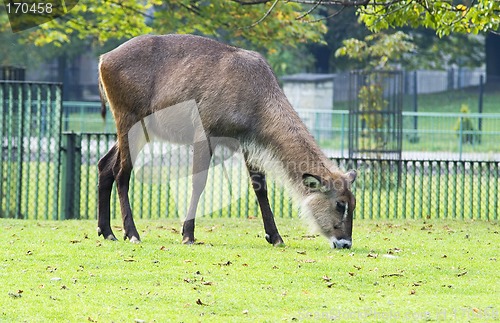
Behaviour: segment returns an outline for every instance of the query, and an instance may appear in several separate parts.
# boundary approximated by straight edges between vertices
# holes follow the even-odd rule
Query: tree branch
[[[232,0],[232,1],[242,5],[251,5],[262,4],[270,2],[272,0],[247,0],[249,1],[243,0]]]
[[[318,0],[316,4],[312,7],[308,11],[296,18],[297,20],[301,20],[302,19],[308,15],[318,7],[322,2],[322,0]]]
[[[264,20],[269,16],[276,6],[277,4],[280,0],[275,0],[274,2],[269,9],[265,14],[264,16],[263,16],[257,21],[246,27],[242,27],[245,28],[252,28],[259,24],[260,23]]]
[[[304,22],[309,23],[314,23],[319,22],[321,21],[330,19],[339,15],[346,9],[345,5],[344,7],[342,7],[337,11],[336,11],[332,14],[329,15],[325,17],[320,18],[307,21]]]

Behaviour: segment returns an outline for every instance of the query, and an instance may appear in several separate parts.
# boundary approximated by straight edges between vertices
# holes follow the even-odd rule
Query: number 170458
[[[40,15],[41,14],[51,14],[53,11],[53,4],[49,2],[37,2],[33,3],[23,2],[7,2],[6,5],[6,9],[8,14],[32,14],[30,15],[36,14]]]

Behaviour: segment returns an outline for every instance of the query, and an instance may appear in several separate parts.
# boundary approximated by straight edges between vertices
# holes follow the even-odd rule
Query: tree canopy
[[[500,1],[492,0],[226,0],[222,1],[208,0],[73,0],[74,7],[65,15],[34,28],[17,33],[10,32],[8,17],[4,10],[0,11],[0,30],[5,41],[0,47],[1,55],[11,52],[17,42],[28,44],[31,52],[34,45],[47,47],[49,53],[73,52],[86,46],[110,48],[123,40],[145,33],[190,33],[206,35],[239,46],[256,49],[264,53],[280,75],[280,70],[291,72],[285,62],[290,58],[289,48],[299,48],[294,55],[302,55],[299,64],[293,63],[294,68],[310,62],[310,54],[304,54],[304,43],[325,43],[325,36],[328,28],[341,22],[340,15],[355,10],[359,22],[365,25],[373,33],[396,27],[425,27],[441,37],[454,33],[473,34],[490,31],[500,31]],[[16,59],[22,59],[15,54]]]
[[[276,48],[279,44],[294,45],[308,41],[319,42],[326,31],[324,19],[333,19],[348,7],[355,7],[360,20],[372,31],[378,31],[392,27],[410,26],[415,27],[421,26],[434,29],[440,37],[454,32],[469,33],[478,33],[484,31],[498,30],[500,25],[500,1],[490,0],[245,0],[210,1],[206,0],[146,0],[142,1],[130,0],[80,0],[66,15],[25,32],[26,39],[38,45],[52,44],[59,45],[70,42],[74,35],[81,39],[89,39],[97,43],[104,43],[111,39],[129,38],[141,34],[153,32],[158,33],[176,32],[183,33],[197,33],[237,42],[248,42],[264,48]],[[0,18],[0,25],[4,30],[8,28],[7,16],[3,14]]]

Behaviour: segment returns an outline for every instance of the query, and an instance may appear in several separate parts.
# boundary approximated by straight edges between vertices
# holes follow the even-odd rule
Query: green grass
[[[0,321],[5,322],[229,322],[310,322],[334,320],[344,322],[374,321],[381,322],[435,321],[476,322],[499,319],[500,273],[498,266],[499,226],[497,222],[471,221],[356,221],[354,231],[354,245],[352,250],[331,250],[325,238],[309,235],[301,220],[277,219],[278,226],[288,246],[273,248],[264,241],[261,219],[200,219],[196,231],[200,244],[189,246],[180,245],[179,222],[175,220],[139,220],[137,224],[143,239],[143,244],[104,241],[95,235],[96,221],[65,221],[1,220]]]

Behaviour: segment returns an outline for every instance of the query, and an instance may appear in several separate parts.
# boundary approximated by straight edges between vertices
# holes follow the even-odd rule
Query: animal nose
[[[352,245],[352,241],[347,239],[343,239],[337,240],[338,239],[333,239],[332,242],[332,248],[343,249],[350,249]]]

